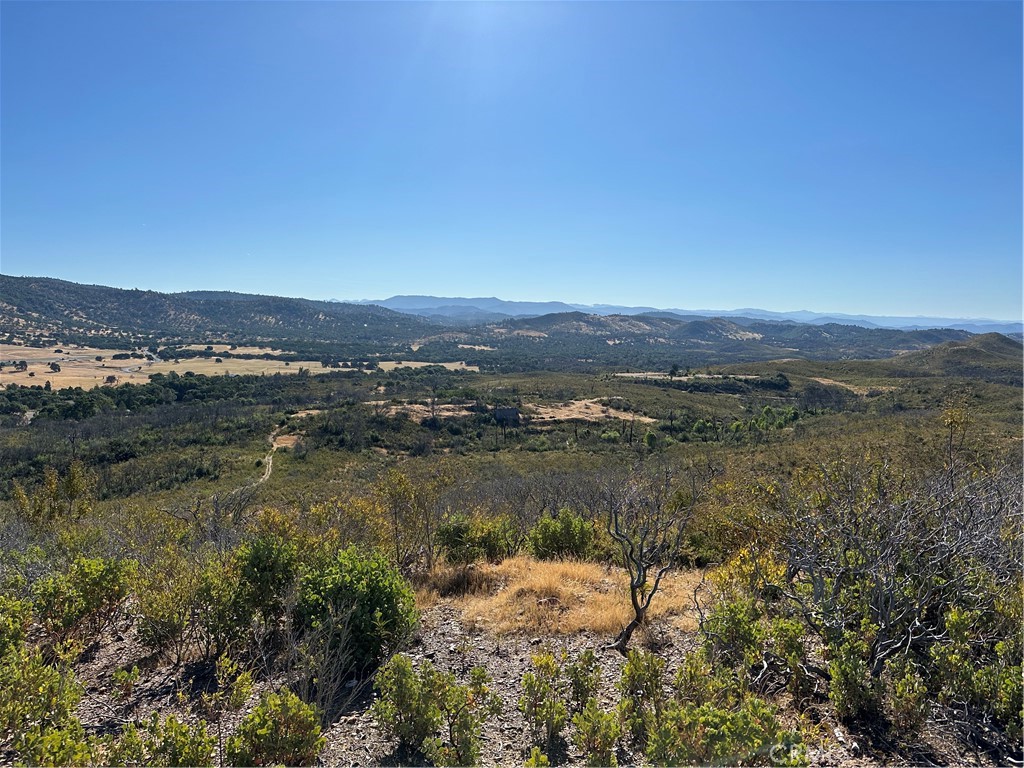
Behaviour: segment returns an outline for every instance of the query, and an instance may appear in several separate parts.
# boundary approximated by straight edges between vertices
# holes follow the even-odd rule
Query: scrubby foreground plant
[[[378,725],[387,736],[397,739],[401,747],[421,754],[436,765],[473,765],[479,762],[481,729],[487,720],[501,711],[501,700],[490,688],[490,678],[482,668],[471,669],[468,685],[459,684],[453,675],[439,672],[428,662],[423,662],[419,671],[415,671],[410,660],[401,654],[393,657],[378,673],[376,685],[379,696],[371,708]]]

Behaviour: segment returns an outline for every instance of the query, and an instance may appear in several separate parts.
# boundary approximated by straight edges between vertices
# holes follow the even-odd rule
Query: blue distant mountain
[[[597,315],[632,315],[669,313],[680,316],[721,317],[740,317],[769,321],[822,325],[833,323],[868,328],[881,328],[905,330],[920,330],[936,328],[951,328],[979,333],[1024,334],[1024,323],[972,318],[877,316],[814,312],[805,310],[782,312],[751,308],[729,310],[662,308],[600,304],[594,305],[575,304],[555,301],[547,302],[508,301],[492,297],[440,297],[417,295],[400,295],[381,300],[364,300],[356,303],[373,304],[404,313],[450,322],[477,324],[512,318],[535,317],[548,314],[580,311]]]

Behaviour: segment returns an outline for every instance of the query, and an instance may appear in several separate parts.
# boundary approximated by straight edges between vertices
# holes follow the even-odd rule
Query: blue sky
[[[1,7],[0,271],[167,291],[206,288],[322,298],[376,298],[409,293],[703,308],[755,307],[860,313],[1020,318],[1022,289],[1021,2],[331,3],[225,2],[4,2]]]

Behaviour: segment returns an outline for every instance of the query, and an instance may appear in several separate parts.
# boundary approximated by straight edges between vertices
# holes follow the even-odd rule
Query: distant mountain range
[[[780,312],[751,308],[729,310],[657,308],[647,306],[597,305],[574,304],[555,301],[543,302],[508,301],[492,297],[463,298],[416,295],[400,295],[381,300],[361,300],[353,303],[378,305],[401,313],[416,315],[440,321],[471,325],[508,319],[579,311],[596,315],[654,315],[666,313],[679,316],[728,317],[767,321],[792,322],[815,325],[836,324],[873,328],[916,330],[951,328],[976,333],[1024,334],[1024,323],[971,318],[878,316],[800,311]]]
[[[273,347],[308,360],[412,360],[424,362],[464,361],[487,371],[620,369],[665,370],[673,365],[692,366],[788,358],[862,360],[904,354],[950,342],[963,343],[972,338],[971,331],[952,327],[886,328],[874,320],[859,326],[842,317],[800,313],[787,314],[747,310],[722,313],[605,306],[578,308],[562,302],[507,302],[494,298],[393,297],[380,306],[213,291],[194,291],[172,294],[80,284],[48,278],[0,276],[0,341],[33,345],[88,344],[104,347],[177,346],[215,341]],[[974,329],[988,331],[990,326],[973,324]]]

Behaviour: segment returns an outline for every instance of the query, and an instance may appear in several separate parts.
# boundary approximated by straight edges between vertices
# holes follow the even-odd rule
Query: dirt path
[[[319,409],[311,409],[297,412],[293,414],[282,424],[273,430],[268,437],[271,448],[263,459],[264,471],[260,478],[250,485],[256,487],[266,482],[270,477],[273,470],[273,461],[274,453],[280,448],[294,449],[301,442],[301,436],[297,434],[281,435],[279,434],[292,418],[304,418],[321,413]]]

